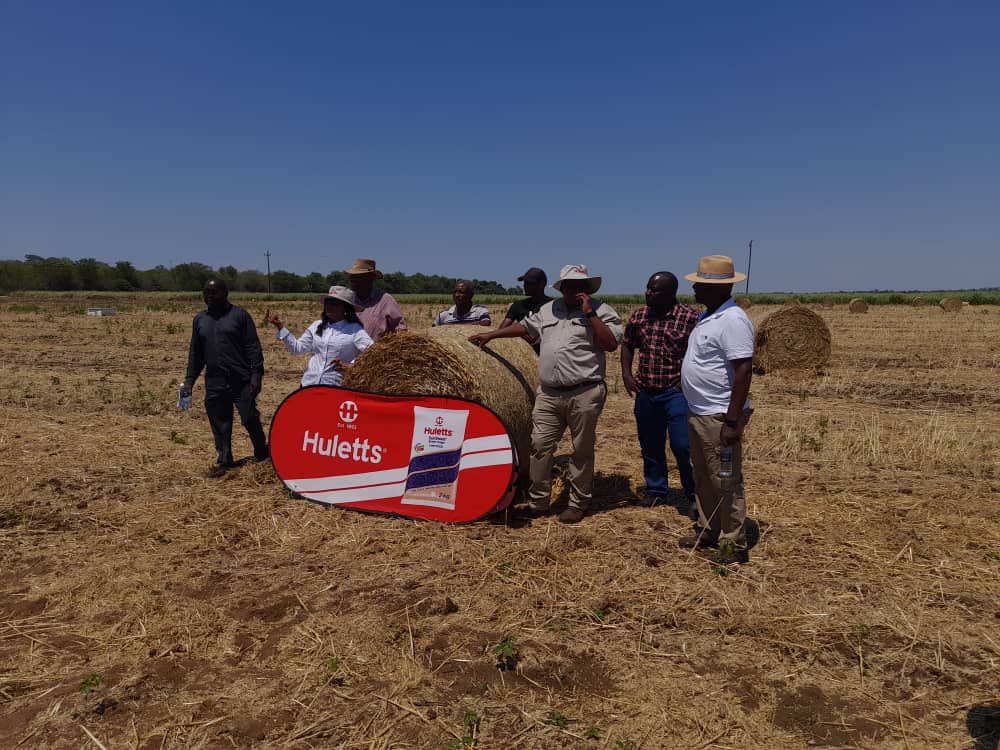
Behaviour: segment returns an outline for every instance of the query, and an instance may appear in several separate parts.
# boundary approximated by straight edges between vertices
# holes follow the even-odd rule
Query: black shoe
[[[541,508],[534,506],[528,503],[512,506],[510,510],[512,517],[524,519],[537,519],[547,515],[551,512],[549,507]]]
[[[235,467],[235,464],[217,464],[205,474],[209,478],[219,478],[223,476],[231,469]]]
[[[718,539],[702,534],[700,535],[690,535],[679,538],[678,543],[679,547],[687,549],[693,549],[714,548],[718,546]]]
[[[719,550],[719,554],[713,556],[710,561],[718,565],[745,565],[750,562],[750,553],[746,550],[740,547],[730,547],[729,549]]]
[[[259,455],[255,454],[253,458],[253,463],[261,463],[267,461],[270,457],[270,453],[267,449],[263,455]]]
[[[650,508],[666,504],[668,503],[667,496],[655,494],[651,495],[648,494],[638,501],[638,506],[646,508]]]
[[[585,513],[582,509],[570,507],[568,507],[559,514],[558,521],[565,524],[575,524],[580,522],[585,517]]]
[[[750,560],[747,548],[738,547],[731,539],[725,539],[719,541],[719,553],[710,559],[716,565],[747,564]]]

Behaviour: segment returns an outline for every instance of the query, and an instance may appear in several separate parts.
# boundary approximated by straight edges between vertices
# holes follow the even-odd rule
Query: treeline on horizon
[[[0,292],[23,291],[112,291],[116,292],[143,291],[200,291],[209,279],[221,277],[232,291],[260,293],[269,291],[267,274],[257,270],[240,270],[232,266],[223,266],[216,269],[199,262],[182,263],[170,268],[160,265],[148,270],[136,269],[130,261],[119,261],[113,265],[91,258],[76,259],[26,255],[24,260],[0,260]],[[282,270],[277,270],[270,273],[270,293],[323,293],[333,285],[348,285],[349,276],[342,271],[334,271],[324,275],[315,271],[305,276]],[[399,272],[385,273],[379,285],[394,294],[450,294],[458,278],[418,273],[410,275]],[[480,294],[520,294],[521,288],[506,287],[495,281],[472,279]]]

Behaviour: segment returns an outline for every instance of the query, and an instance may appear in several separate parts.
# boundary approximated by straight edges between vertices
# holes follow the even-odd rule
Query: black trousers
[[[234,408],[239,412],[242,424],[248,433],[253,445],[255,459],[262,460],[268,457],[267,441],[250,383],[223,379],[206,378],[205,408],[213,434],[218,455],[217,463],[230,466],[234,463],[231,445]]]

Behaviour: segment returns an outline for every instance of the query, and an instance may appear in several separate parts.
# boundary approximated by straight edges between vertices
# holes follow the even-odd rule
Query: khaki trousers
[[[592,498],[596,434],[596,426],[607,396],[607,388],[604,381],[569,391],[559,391],[541,386],[537,389],[532,418],[529,501],[534,509],[543,510],[549,506],[551,495],[551,475],[555,448],[568,426],[571,432],[573,452],[568,474],[570,487],[569,507],[585,510]]]
[[[745,532],[746,508],[742,469],[742,440],[733,444],[733,469],[731,478],[719,478],[720,431],[723,425],[725,414],[699,415],[688,413],[688,424],[692,464],[695,480],[698,517],[695,530],[709,540],[731,539],[740,549],[746,546]],[[741,437],[746,423],[746,414],[739,418],[739,430]]]

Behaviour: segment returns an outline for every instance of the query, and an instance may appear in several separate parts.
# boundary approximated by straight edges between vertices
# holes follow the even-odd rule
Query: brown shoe
[[[690,535],[679,538],[678,543],[679,547],[687,549],[693,549],[714,548],[718,546],[718,541],[704,534],[702,535]]]
[[[559,522],[567,524],[574,524],[579,522],[583,519],[585,514],[584,511],[578,508],[568,507],[558,515]]]

